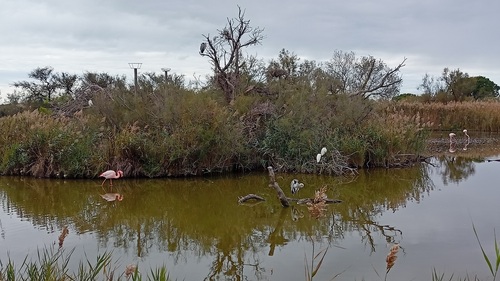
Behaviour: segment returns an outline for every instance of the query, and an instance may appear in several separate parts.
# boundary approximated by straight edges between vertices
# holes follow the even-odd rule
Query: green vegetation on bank
[[[94,177],[106,169],[121,169],[128,177],[149,177],[182,176],[262,169],[270,165],[282,172],[341,174],[362,167],[390,167],[406,165],[418,160],[425,147],[425,141],[429,128],[448,129],[461,128],[495,130],[499,127],[498,111],[476,116],[481,109],[470,112],[429,111],[401,101],[388,102],[398,94],[402,83],[401,68],[405,66],[406,58],[393,67],[371,56],[357,56],[352,52],[334,51],[331,59],[324,62],[301,60],[293,53],[283,49],[276,59],[266,62],[243,51],[262,42],[264,29],[250,25],[243,10],[239,8],[237,17],[228,19],[226,26],[216,31],[216,36],[204,35],[199,54],[212,66],[213,74],[202,83],[199,79],[187,84],[182,75],[141,73],[130,86],[123,76],[87,72],[82,75],[55,72],[52,67],[38,67],[27,75],[31,80],[14,82],[17,91],[8,95],[9,104],[0,107],[0,165],[0,173],[4,175],[26,175],[38,177],[60,177],[83,178]],[[464,91],[472,91],[474,99],[497,98],[499,87],[486,77],[471,77],[457,70],[452,72],[446,68],[438,83],[433,77],[425,76],[422,85],[430,99],[435,100],[441,95],[461,101],[471,97],[463,95]],[[329,151],[318,164],[315,158],[323,146]],[[413,97],[406,95],[394,100],[403,100]]]
[[[305,95],[300,92],[290,92],[272,99],[259,96],[242,96],[230,107],[216,94],[191,92],[183,89],[165,88],[152,93],[111,90],[92,92],[93,106],[80,106],[74,112],[62,110],[77,102],[71,100],[57,107],[29,110],[0,118],[0,171],[6,175],[29,175],[39,177],[73,177],[77,178],[94,177],[101,171],[111,168],[121,168],[127,176],[148,177],[199,175],[211,173],[259,169],[272,165],[284,171],[315,172],[322,168],[324,173],[335,173],[336,152],[347,157],[346,165],[355,167],[368,166],[389,166],[400,162],[396,155],[413,153],[417,154],[423,150],[425,137],[424,124],[418,116],[408,117],[382,104],[367,99],[327,94]],[[320,163],[316,163],[316,155],[322,147],[327,147],[329,152]]]

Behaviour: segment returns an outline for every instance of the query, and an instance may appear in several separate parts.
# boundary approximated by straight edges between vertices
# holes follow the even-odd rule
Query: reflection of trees
[[[444,184],[446,185],[451,182],[452,183],[458,183],[463,180],[475,173],[475,165],[473,158],[467,158],[459,156],[451,156],[443,155],[435,158],[435,160],[439,168],[438,174],[440,174]]]
[[[335,187],[333,191],[345,203],[328,206],[328,217],[319,220],[309,217],[306,206],[296,206],[286,209],[281,207],[277,201],[273,190],[267,189],[267,173],[256,179],[251,177],[242,186],[241,179],[217,179],[213,181],[177,181],[166,184],[166,180],[130,181],[121,181],[117,186],[124,195],[124,201],[108,203],[101,199],[94,183],[74,181],[69,185],[47,180],[30,180],[29,185],[22,182],[8,183],[1,186],[16,185],[16,187],[0,190],[2,206],[9,208],[23,218],[27,218],[36,226],[54,230],[61,229],[65,225],[70,225],[70,233],[80,233],[93,232],[104,248],[110,243],[115,247],[133,252],[136,257],[144,258],[154,251],[169,253],[175,263],[188,260],[192,255],[208,258],[212,261],[205,280],[220,280],[231,276],[234,280],[251,279],[263,280],[267,277],[259,258],[268,246],[268,255],[272,257],[276,248],[286,247],[289,241],[308,240],[335,243],[343,239],[346,232],[359,232],[363,240],[374,250],[375,240],[374,235],[380,235],[388,241],[395,241],[401,233],[396,226],[389,226],[380,221],[380,215],[387,210],[395,211],[404,206],[408,200],[420,200],[422,194],[433,189],[425,166],[408,169],[360,173],[357,181]],[[260,194],[268,201],[252,206],[241,206],[236,203],[238,197],[255,191],[256,181]],[[311,176],[306,181],[312,186],[322,186],[331,178]],[[305,189],[302,193],[315,191]]]
[[[398,209],[406,206],[407,201],[420,201],[424,194],[429,192],[435,187],[429,176],[429,167],[423,164],[410,169],[392,170],[387,170],[376,173],[371,173],[368,171],[361,172],[357,182],[340,191],[342,195],[341,199],[350,204],[339,204],[334,206],[342,223],[340,227],[344,232],[358,232],[363,242],[369,246],[373,253],[375,250],[375,240],[374,235],[377,235],[389,243],[400,242],[397,240],[402,238],[402,231],[395,226],[388,225],[381,222],[379,217],[387,210],[391,210],[394,212]]]
[[[373,220],[373,214],[366,214],[362,208],[359,207],[354,211],[357,215],[357,219],[355,223],[358,227],[362,240],[370,246],[372,252],[375,252],[375,240],[373,237],[373,233],[376,232],[383,237],[384,237],[387,243],[400,243],[396,239],[398,235],[402,237],[402,231],[392,226],[387,225],[383,225]]]

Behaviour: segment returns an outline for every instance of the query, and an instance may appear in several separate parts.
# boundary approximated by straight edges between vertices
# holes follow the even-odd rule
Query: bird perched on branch
[[[103,186],[103,190],[105,181],[109,179],[110,181],[110,185],[112,188],[112,179],[117,179],[121,177],[123,177],[123,172],[120,170],[116,171],[116,172],[113,170],[108,170],[99,175],[99,177],[103,177],[105,178],[101,185]]]
[[[206,48],[206,42],[202,42],[200,46],[200,54],[203,54]]]
[[[319,163],[321,161],[321,157],[325,155],[327,151],[326,147],[323,147],[320,152],[321,153],[317,154],[316,161],[317,159],[317,163]]]
[[[304,187],[304,184],[299,182],[297,179],[293,179],[291,182],[291,193],[293,194],[297,193],[300,189]]]

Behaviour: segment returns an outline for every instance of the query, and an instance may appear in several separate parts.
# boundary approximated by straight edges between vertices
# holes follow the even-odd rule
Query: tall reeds
[[[500,250],[496,237],[496,233],[494,230],[494,247],[495,253],[494,260],[490,260],[490,259],[487,255],[481,243],[476,229],[473,223],[472,227],[473,227],[474,234],[477,240],[481,250],[484,259],[487,264],[491,274],[492,274],[493,280],[496,280],[497,274],[500,267]]]
[[[426,103],[408,102],[398,102],[394,103],[394,107],[408,116],[413,116],[418,115],[431,124],[431,130],[460,130],[465,129],[489,132],[500,132],[500,102],[496,101],[475,101],[473,102]]]

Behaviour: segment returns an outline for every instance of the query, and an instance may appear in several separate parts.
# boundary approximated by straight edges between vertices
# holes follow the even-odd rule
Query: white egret
[[[321,153],[317,154],[316,159],[318,164],[321,160],[321,157],[325,155],[327,151],[327,148],[325,147],[323,147],[320,152]]]
[[[321,154],[317,154],[316,159],[318,164],[320,162],[322,155]]]

